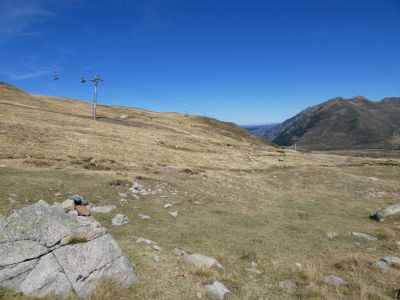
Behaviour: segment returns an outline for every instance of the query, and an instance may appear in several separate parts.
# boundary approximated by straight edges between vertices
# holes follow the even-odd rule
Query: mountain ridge
[[[291,146],[294,142],[293,137],[299,137],[298,146],[306,150],[358,149],[368,148],[387,149],[400,149],[400,97],[386,97],[379,101],[372,101],[363,96],[357,96],[350,98],[336,97],[328,100],[322,103],[305,109],[293,117],[286,120],[280,124],[265,131],[261,136],[281,146]],[[257,132],[253,128],[253,134]]]

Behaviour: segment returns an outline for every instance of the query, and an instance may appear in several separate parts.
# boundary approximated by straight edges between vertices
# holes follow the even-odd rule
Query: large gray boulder
[[[136,281],[136,276],[130,263],[113,238],[93,217],[78,216],[66,213],[61,205],[49,205],[43,202],[37,203],[16,211],[7,218],[2,220],[0,228],[0,286],[28,295],[41,296],[52,294],[58,296],[74,294],[81,298],[87,297],[102,281],[110,280],[123,287],[128,287]]]
[[[391,205],[381,209],[376,212],[369,217],[372,219],[374,219],[383,222],[385,217],[388,217],[393,215],[400,214],[400,203],[396,203],[396,204]]]

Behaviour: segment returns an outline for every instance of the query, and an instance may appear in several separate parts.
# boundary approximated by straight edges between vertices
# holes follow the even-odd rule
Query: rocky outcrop
[[[0,229],[0,286],[30,295],[43,296],[49,294],[63,296],[74,293],[81,298],[88,296],[102,281],[110,280],[124,287],[128,287],[136,281],[136,276],[130,263],[112,236],[92,217],[77,216],[66,212],[61,205],[49,205],[42,201],[16,211],[2,222]]]

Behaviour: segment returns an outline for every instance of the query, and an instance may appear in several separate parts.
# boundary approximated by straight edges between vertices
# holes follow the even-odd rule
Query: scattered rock
[[[221,264],[216,260],[214,258],[205,256],[206,255],[198,254],[193,254],[189,255],[186,255],[185,258],[186,261],[198,267],[206,267],[208,268],[217,267],[222,269],[223,268]]]
[[[142,220],[151,219],[151,217],[147,215],[142,214],[138,214],[139,218]]]
[[[370,265],[372,267],[370,268],[376,269],[383,273],[387,273],[389,270],[389,265],[384,261],[380,260],[380,261],[375,262]]]
[[[400,241],[395,241],[396,245],[399,246],[400,246]]]
[[[301,263],[297,262],[295,264],[296,268],[297,266],[300,270],[302,267]]]
[[[279,286],[281,289],[290,290],[291,290],[297,287],[297,285],[294,280],[290,279],[286,279],[288,280],[284,280],[279,282]]]
[[[150,240],[139,237],[136,239],[136,243],[144,243],[148,245],[152,244],[154,243]]]
[[[383,258],[382,257],[382,261],[386,262],[389,266],[393,266],[400,267],[400,258],[395,256],[387,256]]]
[[[74,292],[80,299],[89,296],[91,292],[105,280],[110,280],[124,287],[128,287],[136,281],[136,276],[129,261],[123,254],[117,243],[98,222],[91,217],[76,216],[66,213],[60,204],[51,205],[41,202],[26,207],[16,211],[5,220],[6,226],[0,228],[0,286],[31,296],[41,297],[46,295],[65,296]]]
[[[0,164],[0,168],[7,168],[7,165],[3,164]]]
[[[121,226],[129,223],[129,219],[124,215],[122,214],[119,214],[115,215],[112,219],[112,225],[115,226]]]
[[[279,162],[284,162],[284,159],[280,157],[278,159]]]
[[[329,239],[333,239],[334,238],[338,235],[337,232],[327,231],[325,232],[325,236],[329,238]]]
[[[54,196],[56,197],[61,196],[61,193],[55,193]]]
[[[128,115],[122,115],[121,114],[120,119],[124,119],[128,118]]]
[[[93,157],[89,159],[89,164],[97,167],[99,163],[99,160],[95,157]]]
[[[176,256],[186,256],[187,254],[183,249],[175,248],[173,250],[173,254]]]
[[[354,232],[350,233],[354,236],[365,239],[370,241],[374,241],[378,240],[378,238],[374,236],[364,233],[356,232]]]
[[[118,196],[121,198],[126,198],[127,196],[127,194],[120,192],[118,192]]]
[[[383,220],[384,222],[384,218],[387,217],[398,214],[400,213],[400,203],[396,203],[385,208],[383,208],[379,210],[370,216],[371,219],[374,219],[382,222]]]
[[[324,283],[336,286],[346,286],[348,283],[344,280],[341,278],[334,275],[328,275],[330,276],[326,276],[322,277],[322,280]]]
[[[89,202],[83,199],[81,196],[77,195],[73,195],[66,198],[69,200],[73,200],[76,206],[77,205],[83,205],[85,206],[89,204]]]
[[[164,208],[168,208],[174,206],[170,203],[165,204],[163,206]]]
[[[84,205],[75,205],[75,209],[78,213],[79,216],[90,216],[91,214],[91,209],[90,205],[82,206]]]
[[[161,251],[162,249],[162,248],[156,245],[153,245],[153,249],[157,251]]]
[[[226,293],[230,293],[230,290],[225,287],[222,283],[218,281],[214,281],[211,285],[205,285],[205,289],[209,292],[216,295],[217,296],[221,299],[223,299]]]
[[[107,206],[101,206],[93,207],[92,210],[91,208],[92,212],[101,213],[108,213],[112,211],[112,210],[116,208],[116,206],[114,205],[109,205]]]
[[[161,261],[160,260],[160,256],[154,256],[153,259],[157,262]]]
[[[178,210],[176,210],[172,212],[168,212],[168,215],[169,213],[172,217],[177,218],[178,214]]]

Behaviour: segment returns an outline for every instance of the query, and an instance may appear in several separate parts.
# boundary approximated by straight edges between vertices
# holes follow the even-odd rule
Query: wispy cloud
[[[2,74],[8,77],[9,79],[14,80],[21,80],[30,79],[51,74],[56,70],[51,68],[42,69],[32,68],[34,69],[26,70],[18,70],[4,69],[0,70],[0,74]]]
[[[41,58],[32,54],[31,56],[27,57],[17,56],[16,60],[6,66],[4,64],[0,66],[0,74],[6,77],[10,80],[16,81],[36,78],[42,76],[49,75],[53,73],[58,71],[58,67],[53,65],[51,66],[44,64]]]
[[[31,30],[32,25],[45,21],[55,16],[55,12],[49,9],[49,4],[54,3],[54,0],[2,0],[0,7],[0,43],[4,42],[8,40],[24,36],[34,36],[41,35],[43,32]]]

